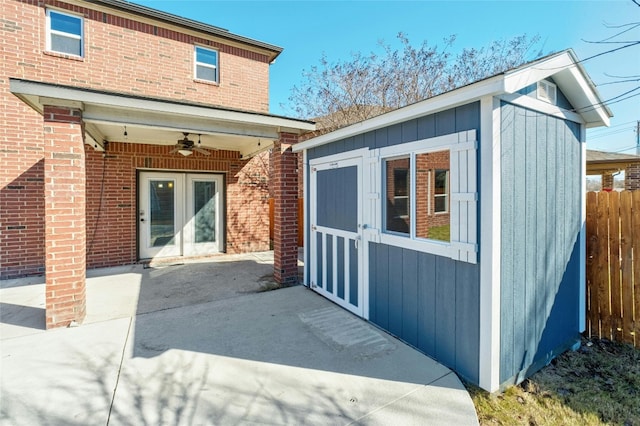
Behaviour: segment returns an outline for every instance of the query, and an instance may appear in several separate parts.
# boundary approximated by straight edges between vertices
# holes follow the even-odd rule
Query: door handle
[[[359,244],[360,246],[359,242],[361,241],[361,237],[359,234],[354,240],[355,249],[359,249]]]

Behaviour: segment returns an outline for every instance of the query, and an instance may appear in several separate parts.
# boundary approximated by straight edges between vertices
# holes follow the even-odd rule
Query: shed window
[[[372,212],[370,221],[379,232],[376,242],[449,257],[456,260],[473,263],[477,262],[477,181],[476,158],[477,146],[475,129],[382,148],[375,150],[367,162],[373,171],[379,167],[380,174],[370,172],[379,177],[379,183],[372,185],[370,200],[380,200],[381,213]],[[379,190],[383,196],[378,198],[374,195]]]
[[[47,50],[82,57],[83,55],[83,18],[78,16],[68,14],[52,10],[47,10]]]
[[[195,79],[219,83],[218,62],[218,51],[198,46],[195,46]]]
[[[385,229],[388,231],[409,234],[410,226],[410,196],[411,192],[410,185],[410,158],[405,158],[386,160],[386,180],[385,184],[387,197],[386,214],[386,225]]]

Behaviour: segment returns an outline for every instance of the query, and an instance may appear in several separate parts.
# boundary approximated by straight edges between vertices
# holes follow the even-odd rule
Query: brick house
[[[85,314],[85,269],[136,263],[142,259],[208,255],[219,252],[236,253],[269,249],[268,201],[270,190],[275,200],[274,270],[278,282],[293,281],[297,276],[296,218],[297,160],[290,148],[302,133],[314,130],[313,123],[269,114],[269,66],[283,49],[218,28],[119,0],[8,0],[1,3],[2,54],[0,84],[2,135],[0,139],[0,182],[1,252],[0,279],[42,274],[46,276],[46,328],[82,321]],[[269,163],[273,166],[273,179],[269,179]]]
[[[624,190],[640,190],[640,156],[634,155],[600,151],[596,150],[587,150],[587,175],[600,175],[602,180],[602,188],[605,190],[612,190],[614,186],[614,176],[623,170],[625,173]]]

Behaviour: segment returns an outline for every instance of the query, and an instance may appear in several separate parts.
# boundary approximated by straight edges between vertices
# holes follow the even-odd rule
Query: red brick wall
[[[297,257],[298,251],[298,169],[298,155],[292,152],[291,147],[298,142],[298,135],[282,133],[279,140],[275,142],[273,149],[273,186],[275,190],[274,201],[274,279],[281,284],[289,285],[297,283],[298,277]]]
[[[85,250],[86,237],[85,218],[85,166],[84,133],[81,111],[64,107],[52,106],[44,106],[44,186],[45,212],[46,300],[46,328],[66,326],[73,321],[80,323],[85,318],[86,304],[85,267],[86,263]]]
[[[628,166],[625,170],[625,190],[640,190],[640,164],[634,164],[636,165]]]
[[[94,10],[69,5],[59,1],[26,1],[6,0],[1,2],[3,58],[3,78],[10,77],[176,100],[191,101],[250,111],[268,112],[269,69],[268,56],[224,44],[210,36],[188,34]],[[85,58],[66,58],[56,53],[46,52],[45,4],[84,16]],[[193,81],[194,43],[219,49],[220,85]]]
[[[213,151],[209,157],[196,153],[188,157],[168,153],[173,147],[125,143],[109,143],[106,155],[87,147],[87,266],[91,268],[135,263],[137,259],[136,249],[137,245],[136,227],[137,223],[137,169],[222,172],[226,175],[226,190],[227,252],[234,253],[265,250],[269,250],[268,187],[268,153],[264,153],[249,160],[240,160],[238,152],[224,151]]]
[[[27,1],[5,0],[0,3],[0,105],[0,216],[0,279],[44,273],[44,178],[43,117],[9,92],[9,78],[17,78],[140,95],[189,101],[262,112],[268,111],[268,58],[264,55],[225,45],[203,35],[178,33],[174,31],[55,1]],[[98,193],[103,161],[101,153],[87,150],[87,250],[91,249],[88,260],[89,268],[135,262],[135,167],[141,167],[147,157],[151,158],[155,168],[226,171],[228,178],[228,252],[268,249],[268,215],[265,191],[266,183],[262,178],[262,166],[258,157],[249,162],[239,160],[236,153],[216,153],[205,160],[197,155],[187,158],[166,154],[168,147],[142,147],[113,143],[106,161],[105,199],[99,229],[95,229]],[[84,59],[69,59],[45,52],[45,3],[85,15],[85,55]],[[193,82],[193,46],[195,42],[220,49],[220,85]],[[241,198],[238,194],[245,189],[249,190]]]

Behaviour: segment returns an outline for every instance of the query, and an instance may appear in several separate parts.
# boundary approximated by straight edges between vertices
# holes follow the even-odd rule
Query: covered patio
[[[244,253],[269,249],[267,192],[274,198],[273,274],[276,283],[289,285],[297,282],[297,156],[290,151],[299,136],[316,128],[312,122],[265,114],[220,108],[216,106],[179,102],[16,79],[10,79],[11,92],[42,115],[45,142],[43,168],[44,172],[44,273],[46,281],[46,329],[82,322],[91,313],[87,311],[85,276],[88,268],[133,264],[144,259],[199,256],[220,253]],[[156,189],[166,183],[200,182],[206,172],[212,176],[205,184],[219,192],[215,207],[218,215],[215,224],[216,236],[205,250],[187,250],[187,225],[197,219],[195,213],[176,210],[190,201],[187,189],[183,197],[172,201],[175,210],[170,219],[184,223],[184,233],[174,222],[170,224],[173,234],[153,241],[145,252],[145,238],[154,207],[151,201],[144,205],[145,185],[141,184],[145,175]],[[171,243],[176,249],[166,252],[164,242]],[[199,238],[191,236],[191,243]]]

